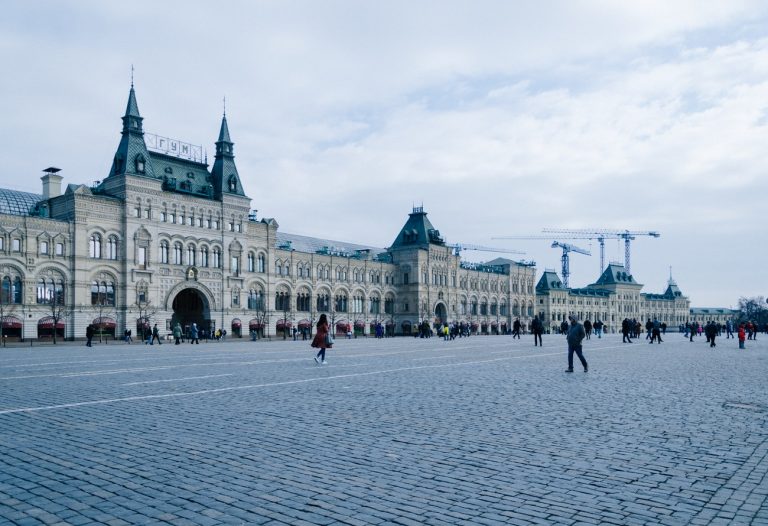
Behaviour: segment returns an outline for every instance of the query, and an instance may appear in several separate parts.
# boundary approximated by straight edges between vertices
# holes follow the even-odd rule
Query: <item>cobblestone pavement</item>
[[[532,337],[475,337],[448,342],[437,339],[338,340],[326,366],[315,365],[308,342],[231,342],[196,345],[65,345],[27,349],[0,349],[0,521],[4,524],[164,524],[187,525],[248,524],[431,524],[624,524],[768,524],[768,390],[768,335],[738,350],[735,340],[720,339],[714,350],[700,338],[691,344],[679,334],[668,334],[662,345],[624,344],[614,335],[584,342],[591,371],[567,374],[564,337],[544,336],[544,347],[533,347]]]

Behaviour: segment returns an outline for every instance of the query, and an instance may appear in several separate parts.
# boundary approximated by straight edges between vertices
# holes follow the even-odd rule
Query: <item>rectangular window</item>
[[[214,221],[213,222],[213,229],[218,230],[219,228],[219,222],[220,221],[216,220]]]
[[[406,271],[403,275],[403,284],[405,285],[409,284],[409,273],[407,272]]]
[[[212,228],[212,220],[209,218],[207,221],[207,228]]]
[[[239,275],[239,258],[237,257],[232,257],[231,260],[231,271],[235,276]]]
[[[241,224],[236,224],[235,227],[235,231],[239,233],[239,232],[243,231],[242,230]]]
[[[139,208],[135,208],[134,211],[134,217],[141,217],[141,209]]]
[[[204,221],[202,217],[201,217],[197,219],[197,226],[199,227],[203,227]]]
[[[146,268],[147,259],[146,258],[146,247],[138,247],[138,265],[142,268]]]
[[[64,247],[63,243],[56,243],[55,248],[55,254],[58,256],[62,256],[64,252]],[[0,238],[0,249],[2,249],[2,241]]]
[[[171,223],[175,223],[175,214],[172,213],[168,215],[169,221]]]
[[[151,213],[150,209],[145,209],[145,216],[143,216],[147,219],[150,219],[151,217]]]
[[[19,239],[13,239],[12,242],[12,250],[15,252],[20,252],[21,250],[21,240]]]
[[[165,212],[161,212],[160,215],[160,221],[165,222],[167,222],[167,213]]]
[[[43,254],[48,254],[48,243],[47,241],[43,241],[41,242],[40,243],[40,253]]]

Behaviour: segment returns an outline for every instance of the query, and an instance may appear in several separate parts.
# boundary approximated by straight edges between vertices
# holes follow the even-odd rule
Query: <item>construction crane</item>
[[[569,268],[569,253],[574,252],[586,255],[591,255],[590,251],[578,247],[567,243],[562,243],[554,240],[551,246],[553,248],[561,248],[563,252],[561,257],[562,265],[562,277],[563,283],[566,289],[569,288],[569,277],[570,273]]]
[[[597,229],[554,229],[544,228],[542,232],[561,235],[568,235],[570,239],[595,239],[599,242],[601,251],[600,260],[600,273],[604,271],[605,243],[605,239],[623,239],[625,246],[625,261],[624,266],[627,274],[631,274],[630,263],[630,242],[638,236],[648,236],[656,238],[660,237],[660,233],[655,231],[639,231],[619,230]]]
[[[456,256],[459,256],[462,250],[473,250],[489,252],[493,252],[515,254],[524,254],[526,252],[512,249],[507,249],[469,244],[461,243],[456,243],[454,244],[446,244],[446,246],[453,249]]]

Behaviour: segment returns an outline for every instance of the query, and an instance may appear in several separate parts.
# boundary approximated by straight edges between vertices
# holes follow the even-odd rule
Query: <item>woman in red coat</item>
[[[317,364],[326,364],[325,355],[325,350],[332,347],[332,340],[330,339],[329,328],[329,324],[325,314],[321,314],[316,326],[316,333],[311,344],[311,347],[320,349],[314,359]]]

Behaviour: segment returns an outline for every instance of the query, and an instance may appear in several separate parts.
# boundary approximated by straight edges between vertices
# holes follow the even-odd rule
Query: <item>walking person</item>
[[[197,326],[194,322],[190,330],[190,344],[199,344],[199,331]]]
[[[622,322],[622,332],[623,338],[622,342],[625,343],[632,343],[632,341],[630,337],[630,323],[629,319],[625,318]]]
[[[94,335],[94,328],[92,324],[89,324],[86,329],[86,340],[87,338],[86,346],[88,347],[92,347],[92,339]]]
[[[705,327],[705,333],[707,337],[707,340],[710,344],[711,348],[716,346],[715,340],[717,335],[717,326],[714,321],[710,321]]]
[[[513,323],[513,339],[515,338],[520,339],[520,336],[521,324],[518,318],[517,317]]]
[[[739,325],[738,332],[739,349],[745,349],[745,347],[746,333],[744,324],[743,323]]]
[[[587,319],[588,320],[585,320],[583,324],[587,340],[591,339],[591,335],[593,327],[591,321]]]
[[[126,329],[124,335],[126,344],[127,343],[132,343],[132,332],[130,329]]]
[[[656,319],[653,320],[651,331],[651,339],[650,343],[652,344],[655,340],[660,344],[662,342],[661,335],[661,327],[659,321]]]
[[[601,337],[601,333],[602,335],[604,325],[602,321],[599,319],[595,322],[594,327],[595,332],[600,340]]]
[[[177,322],[174,327],[173,330],[173,335],[175,339],[175,345],[179,345],[181,343],[182,331],[180,323]]]
[[[154,345],[155,338],[158,342],[158,345],[162,345],[159,334],[159,331],[157,327],[157,324],[154,324],[152,331],[152,336],[150,341],[150,345]]]
[[[319,350],[314,358],[316,363],[325,365],[327,363],[325,359],[325,350],[328,348],[332,348],[333,343],[332,338],[329,332],[329,325],[326,314],[321,314],[316,326],[316,333],[310,346],[314,348],[319,348]]]
[[[726,329],[726,339],[734,338],[733,328],[733,324],[732,320],[727,320],[725,327]]]
[[[543,325],[540,319],[536,315],[531,324],[531,329],[534,336],[534,346],[543,346],[542,337],[543,329]]]
[[[564,372],[573,373],[573,354],[576,353],[584,369],[584,373],[588,371],[588,365],[582,353],[582,342],[586,335],[583,325],[573,316],[569,316],[570,326],[567,333],[568,351],[568,369]]]

